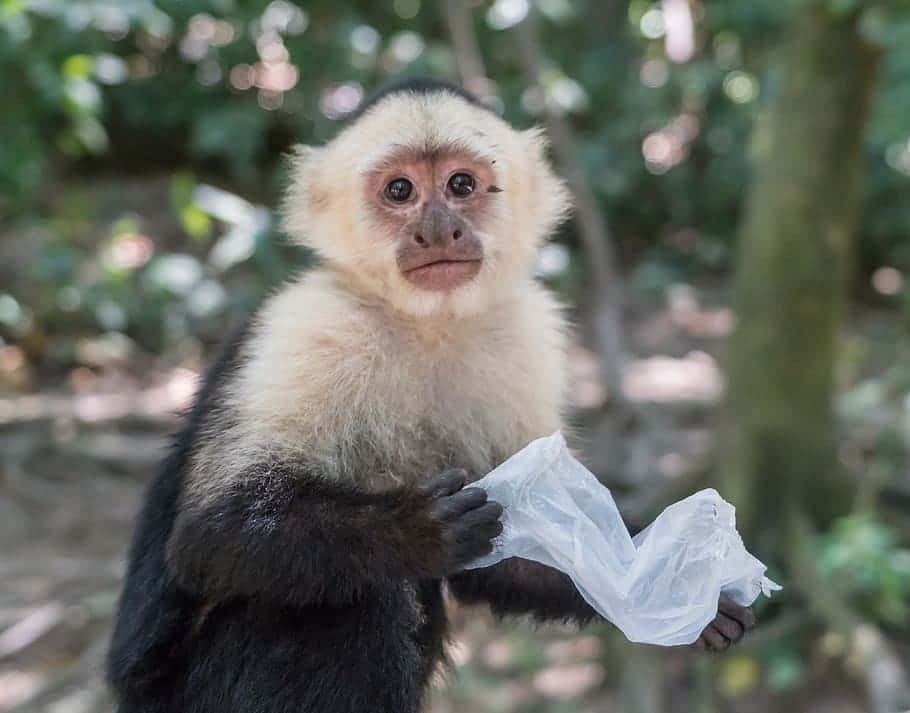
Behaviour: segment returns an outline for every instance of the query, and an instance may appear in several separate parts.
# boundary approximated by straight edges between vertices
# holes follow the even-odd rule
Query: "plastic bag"
[[[489,566],[506,558],[521,557],[554,567],[569,575],[580,593],[598,612],[617,626],[630,641],[668,646],[692,644],[715,616],[721,590],[743,606],[751,605],[761,592],[767,596],[780,587],[764,575],[766,567],[746,550],[735,526],[735,509],[713,489],[703,490],[666,508],[651,525],[632,539],[609,491],[570,453],[560,432],[534,441],[474,484],[487,490],[490,498],[504,505],[503,532],[494,543],[494,552],[470,564],[472,568]]]

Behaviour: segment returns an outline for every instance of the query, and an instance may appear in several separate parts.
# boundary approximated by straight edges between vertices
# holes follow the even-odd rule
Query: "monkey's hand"
[[[266,597],[295,606],[323,603],[345,605],[377,589],[397,586],[402,578],[443,578],[463,569],[468,562],[490,551],[492,538],[501,533],[501,505],[488,501],[486,492],[479,488],[463,488],[466,477],[463,471],[448,471],[416,488],[410,485],[378,493],[365,492],[349,484],[338,484],[290,465],[265,463],[248,471],[240,486],[204,505],[187,503],[177,516],[167,547],[168,565],[180,587],[216,602],[238,597]]]
[[[500,534],[503,528],[500,519],[503,509],[499,503],[489,500],[485,489],[474,487],[464,488],[466,477],[465,470],[453,469],[431,478],[419,486],[419,491],[430,499],[429,512],[431,519],[439,525],[444,551],[442,555],[443,570],[440,575],[446,576],[462,571],[468,563],[489,553],[493,547],[492,540]]]
[[[740,606],[727,596],[722,594],[719,599],[717,616],[703,631],[694,645],[697,649],[715,652],[723,651],[742,639],[745,633],[753,628],[755,621],[751,608]]]

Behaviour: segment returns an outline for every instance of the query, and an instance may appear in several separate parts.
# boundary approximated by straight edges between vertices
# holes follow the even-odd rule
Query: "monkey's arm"
[[[518,558],[511,558],[491,567],[465,571],[448,579],[451,590],[459,600],[471,604],[487,602],[495,615],[518,614],[530,614],[541,620],[571,620],[583,625],[596,616],[596,612],[580,595],[569,577],[560,571],[535,562]],[[694,646],[702,650],[721,651],[738,642],[756,624],[751,608],[739,606],[723,593],[720,598],[716,617],[704,630]]]
[[[490,567],[464,571],[449,578],[450,587],[455,597],[467,604],[488,603],[493,613],[499,616],[510,614],[530,614],[540,620],[571,620],[583,626],[598,615],[578,592],[568,575],[539,563],[519,558],[510,558]],[[694,646],[702,650],[721,651],[738,642],[756,623],[751,608],[738,605],[723,593],[720,598],[716,617],[704,630]]]
[[[449,579],[450,588],[457,599],[469,604],[488,603],[493,613],[499,616],[511,614],[521,615],[529,614],[540,620],[572,620],[583,625],[598,615],[578,592],[568,575],[551,567],[533,561],[520,558],[510,558],[490,567],[465,571]],[[643,528],[626,522],[626,527],[634,534]]]
[[[461,601],[472,604],[486,601],[495,615],[518,614],[530,614],[540,620],[573,620],[581,624],[586,623],[597,614],[578,592],[568,575],[539,563],[519,558],[510,558],[490,567],[463,571],[449,579],[451,591]]]
[[[381,588],[405,577],[442,578],[492,546],[489,540],[501,531],[499,504],[488,502],[484,491],[476,488],[461,489],[465,476],[449,471],[431,482],[427,488],[366,493],[282,467],[261,467],[238,477],[230,490],[201,505],[185,504],[178,515],[168,545],[168,563],[179,585],[214,602],[237,597],[262,597],[294,607],[318,602],[344,605],[375,587]]]

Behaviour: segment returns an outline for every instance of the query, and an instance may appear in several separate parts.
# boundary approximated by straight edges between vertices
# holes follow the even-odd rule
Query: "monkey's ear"
[[[527,187],[534,199],[530,206],[538,232],[541,237],[545,236],[570,217],[572,209],[572,196],[565,181],[554,172],[547,156],[550,145],[549,139],[541,127],[535,127],[521,132],[521,138],[529,164],[526,174],[533,177],[533,184]]]
[[[319,148],[302,144],[296,144],[291,150],[287,157],[290,175],[290,183],[292,188],[301,184],[309,184],[309,177],[321,151]]]
[[[317,212],[324,207],[328,199],[328,195],[318,181],[314,180],[318,175],[322,149],[301,144],[294,147],[288,157],[289,175],[289,184],[282,203],[281,213],[283,230],[291,240],[298,243],[307,244],[309,230],[315,221]]]

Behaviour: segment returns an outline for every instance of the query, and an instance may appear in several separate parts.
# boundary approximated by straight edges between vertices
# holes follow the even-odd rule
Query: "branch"
[[[595,196],[588,185],[584,173],[575,156],[573,137],[568,123],[562,115],[545,103],[545,121],[557,161],[574,197],[579,234],[587,257],[593,292],[593,321],[592,328],[595,348],[600,357],[602,378],[611,399],[624,403],[621,375],[626,356],[622,326],[623,282],[617,271],[613,239],[603,218]],[[535,13],[533,5],[526,18],[515,27],[523,69],[528,83],[533,86],[540,86],[540,70],[542,54],[538,37]]]
[[[489,93],[490,83],[487,77],[482,56],[474,29],[471,12],[464,0],[440,0],[442,11],[445,17],[462,84],[468,90],[481,96]]]
[[[600,358],[602,380],[610,397],[616,403],[625,404],[622,388],[621,371],[626,357],[622,327],[622,282],[616,269],[612,237],[600,215],[596,198],[588,186],[583,172],[574,156],[573,140],[569,126],[562,116],[548,108],[544,118],[557,161],[574,197],[578,228],[587,257],[593,290],[592,309],[592,327],[594,347]],[[491,83],[487,76],[468,5],[464,0],[441,0],[442,6],[463,85],[474,93],[483,94],[490,92]],[[525,74],[529,85],[539,85],[541,54],[537,37],[533,5],[526,19],[517,26],[518,43]]]

